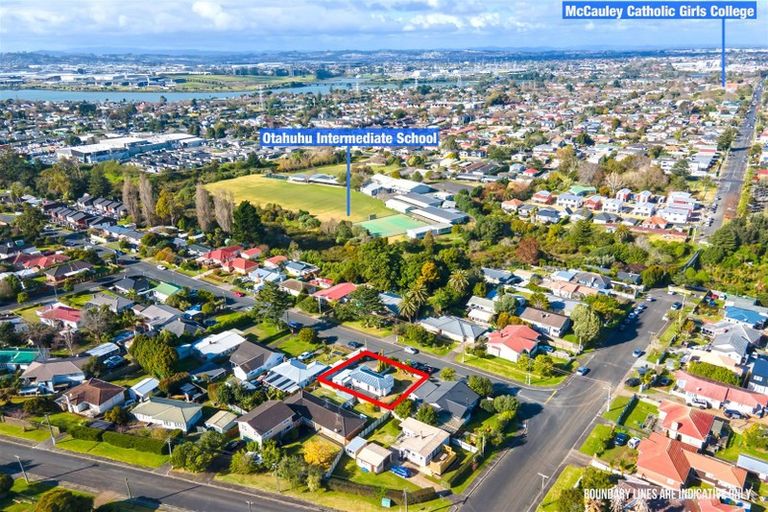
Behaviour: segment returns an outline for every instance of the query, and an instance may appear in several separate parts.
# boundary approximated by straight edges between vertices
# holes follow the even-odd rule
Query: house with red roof
[[[241,251],[240,256],[246,259],[255,260],[261,258],[263,254],[263,250],[259,247],[255,247]]]
[[[254,261],[240,257],[237,257],[222,264],[222,269],[228,272],[232,272],[237,273],[242,275],[246,275],[258,267],[258,263]]]
[[[522,354],[526,354],[530,356],[537,347],[540,340],[540,334],[536,331],[526,325],[508,325],[501,330],[493,332],[487,335],[488,340],[487,345],[487,353],[513,362],[517,362]]]
[[[30,269],[43,270],[68,261],[70,257],[64,254],[52,254],[50,255],[41,255],[35,256],[22,263],[21,266],[26,269]]]
[[[64,305],[59,302],[36,312],[42,323],[55,328],[60,328],[64,330],[77,331],[81,317],[81,311]]]
[[[761,394],[750,390],[717,382],[691,375],[679,369],[674,375],[676,380],[675,387],[672,393],[684,398],[689,402],[694,399],[706,402],[711,407],[737,410],[743,413],[754,414],[762,412],[768,408],[768,395]]]
[[[530,199],[535,203],[541,204],[545,204],[549,205],[555,203],[555,196],[550,192],[546,190],[542,190],[535,193]]]
[[[269,269],[278,269],[282,267],[289,259],[285,256],[281,255],[277,255],[266,259],[263,264],[264,268]]]
[[[690,446],[700,449],[704,448],[708,442],[714,422],[715,416],[701,410],[691,408],[685,405],[669,401],[662,401],[659,407],[659,426],[669,438],[676,439]]]
[[[350,283],[339,283],[329,288],[317,291],[312,296],[320,300],[328,302],[342,302],[353,292],[357,289],[357,285]]]
[[[225,247],[215,249],[203,255],[202,259],[208,263],[219,265],[221,266],[230,261],[238,257],[243,248],[238,245]]]
[[[726,462],[698,453],[695,448],[677,440],[669,438],[658,432],[652,432],[648,438],[641,441],[638,447],[637,476],[657,485],[670,489],[680,489],[686,486],[691,480],[698,479],[720,488],[739,490],[744,488],[747,476],[747,471]]]
[[[661,216],[655,215],[648,218],[643,221],[642,226],[643,227],[651,229],[665,229],[669,226],[669,222]]]
[[[589,209],[594,211],[602,209],[603,203],[603,198],[599,195],[594,195],[584,200],[583,206]]]
[[[524,204],[521,200],[514,198],[515,199],[508,200],[501,203],[501,207],[505,212],[510,213],[516,213],[519,208]]]

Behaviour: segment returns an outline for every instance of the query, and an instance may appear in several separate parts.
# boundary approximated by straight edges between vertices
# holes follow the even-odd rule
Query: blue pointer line
[[[722,45],[721,62],[722,70],[721,77],[722,87],[725,88],[726,86],[726,20],[724,17],[722,20]]]
[[[346,146],[346,164],[347,168],[346,185],[347,190],[346,195],[346,203],[347,217],[351,216],[351,151],[350,146]]]

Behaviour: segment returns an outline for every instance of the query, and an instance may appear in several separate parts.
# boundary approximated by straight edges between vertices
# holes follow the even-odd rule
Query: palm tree
[[[405,294],[401,303],[400,302],[399,310],[401,315],[411,321],[418,313],[420,306],[412,292],[410,291]]]
[[[469,274],[467,270],[459,269],[451,273],[448,283],[449,287],[453,290],[458,293],[463,294],[469,285],[469,281],[468,276]]]
[[[426,284],[420,279],[418,279],[411,288],[408,293],[413,295],[414,299],[417,303],[419,307],[425,303],[429,297],[429,293]]]

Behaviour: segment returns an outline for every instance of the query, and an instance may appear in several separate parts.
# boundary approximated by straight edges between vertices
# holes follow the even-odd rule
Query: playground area
[[[403,214],[398,214],[361,222],[358,224],[366,229],[374,236],[387,237],[401,235],[410,229],[426,226],[427,224]]]

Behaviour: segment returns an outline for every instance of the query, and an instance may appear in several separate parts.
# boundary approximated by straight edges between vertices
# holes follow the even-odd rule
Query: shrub
[[[132,449],[145,452],[159,454],[167,453],[167,442],[162,439],[156,439],[108,431],[103,433],[102,440],[114,446]]]
[[[48,491],[42,495],[35,508],[35,512],[87,512],[93,510],[93,497],[74,493],[68,490],[61,488],[55,488]]]
[[[103,431],[99,429],[93,428],[86,426],[75,426],[69,428],[68,432],[73,438],[82,440],[93,441],[101,441],[102,439]]]
[[[0,497],[5,496],[11,489],[13,485],[14,480],[13,480],[12,476],[4,473],[0,473]]]

